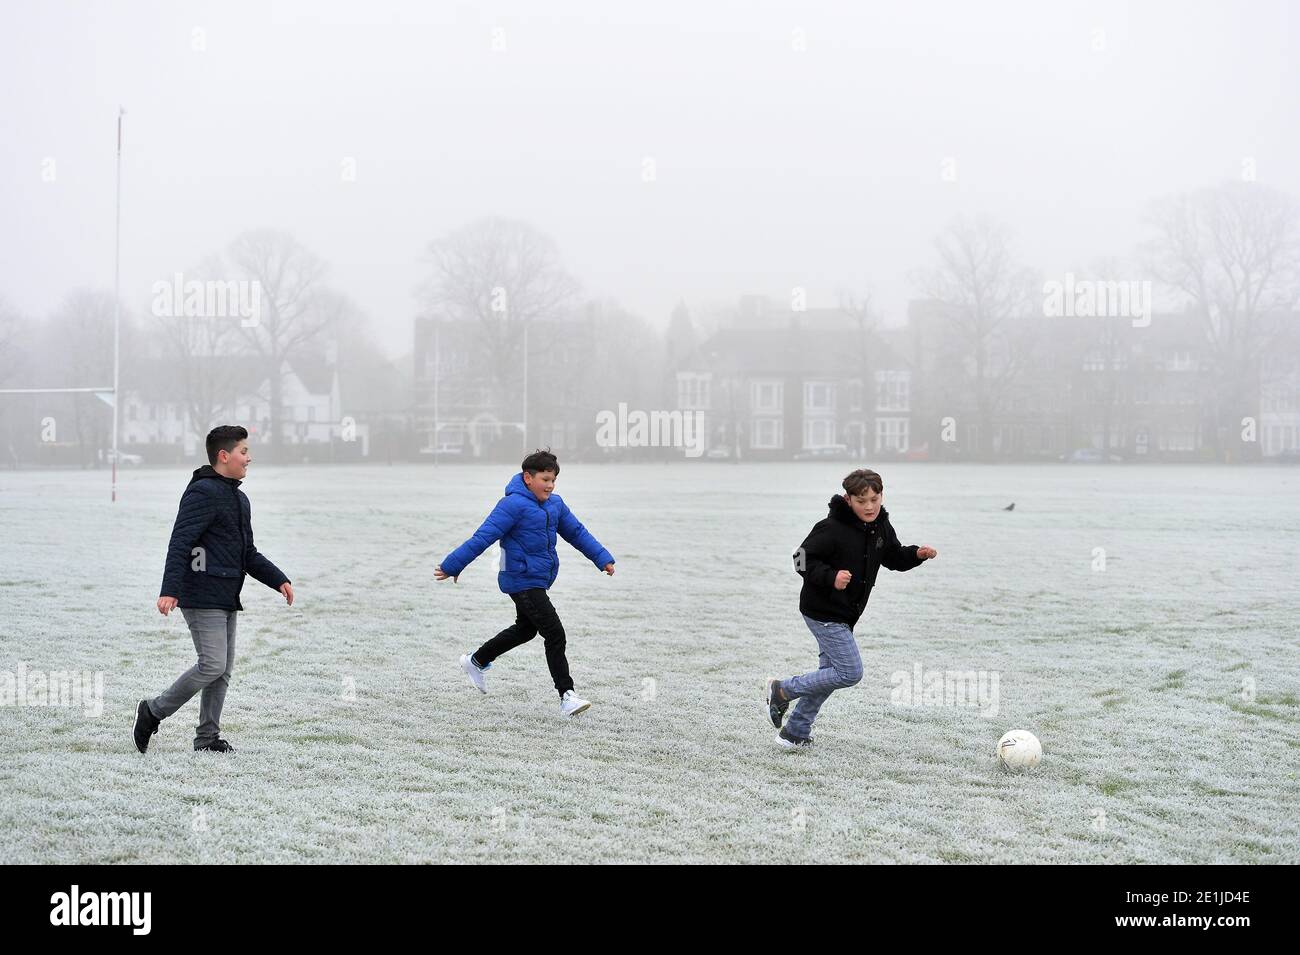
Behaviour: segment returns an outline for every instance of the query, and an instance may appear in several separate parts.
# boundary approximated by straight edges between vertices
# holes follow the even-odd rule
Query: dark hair
[[[521,470],[533,475],[541,471],[551,471],[558,475],[560,468],[556,456],[548,449],[537,449],[523,460]]]
[[[223,450],[229,452],[233,450],[237,444],[248,438],[248,432],[244,427],[227,425],[214,428],[206,437],[206,450],[209,462],[213,466],[217,464],[219,452]]]
[[[846,493],[853,497],[863,494],[869,489],[878,494],[883,493],[883,480],[877,472],[867,469],[859,469],[852,472],[843,479],[842,486]]]

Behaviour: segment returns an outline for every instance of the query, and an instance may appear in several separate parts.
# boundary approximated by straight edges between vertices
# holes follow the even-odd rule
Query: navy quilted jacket
[[[221,476],[208,464],[195,471],[182,497],[169,544],[160,596],[176,597],[180,608],[199,609],[243,610],[239,597],[246,573],[276,591],[289,580],[275,565],[255,549],[251,523],[251,508],[248,497],[239,487],[241,481]]]
[[[522,472],[517,472],[507,484],[505,494],[473,536],[445,557],[440,564],[443,571],[452,577],[457,575],[495,541],[501,541],[502,561],[498,576],[499,588],[507,594],[535,588],[548,589],[558,576],[559,560],[556,549],[557,533],[601,569],[615,559],[586,529],[572,513],[559,495],[552,493],[543,504],[523,482]]]

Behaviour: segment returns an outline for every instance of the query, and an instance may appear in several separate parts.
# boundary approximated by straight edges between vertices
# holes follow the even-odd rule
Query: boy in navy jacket
[[[484,671],[501,655],[542,633],[548,667],[561,701],[561,714],[570,718],[588,709],[591,704],[576,695],[565,655],[566,633],[547,592],[558,574],[557,534],[579,550],[599,569],[613,576],[615,559],[581,524],[554,489],[560,466],[550,450],[530,453],[505,488],[505,494],[473,536],[446,556],[435,569],[436,580],[454,579],[493,542],[501,541],[502,563],[498,576],[499,587],[517,606],[516,622],[461,659],[461,666],[476,689],[486,694]]]
[[[179,607],[190,630],[198,656],[197,663],[178,678],[171,687],[155,699],[138,701],[133,735],[137,749],[143,754],[160,723],[195,695],[202,693],[194,750],[233,752],[233,747],[219,735],[221,713],[233,666],[237,611],[243,610],[239,597],[246,574],[283,594],[288,604],[294,603],[290,580],[254,546],[249,499],[239,487],[251,463],[246,428],[223,425],[210,431],[205,443],[210,464],[196,470],[183,494],[169,544],[158,608],[164,616]]]

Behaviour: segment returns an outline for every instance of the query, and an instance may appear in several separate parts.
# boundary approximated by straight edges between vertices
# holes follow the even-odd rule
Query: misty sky
[[[0,32],[0,262],[0,294],[28,315],[42,316],[76,285],[112,286],[114,129],[118,103],[127,109],[123,180],[123,299],[138,312],[148,308],[151,283],[194,266],[247,227],[287,229],[332,265],[331,279],[368,313],[392,355],[408,351],[424,248],[431,239],[485,213],[524,219],[552,235],[587,295],[613,296],[660,326],[679,297],[697,309],[757,291],[788,299],[791,286],[805,286],[812,306],[834,304],[839,289],[872,287],[887,322],[902,321],[914,269],[932,262],[932,238],[957,213],[991,212],[1014,228],[1021,260],[1052,274],[1130,252],[1141,238],[1143,205],[1153,196],[1241,177],[1243,158],[1252,156],[1260,181],[1300,196],[1300,16],[1284,2],[1220,3],[420,3],[8,3]],[[356,182],[342,181],[344,157],[356,158]],[[956,159],[956,182],[941,177],[945,157]],[[654,159],[656,181],[642,181],[645,158]],[[806,37],[806,52],[793,50],[796,29]],[[57,179],[41,181],[51,156]]]

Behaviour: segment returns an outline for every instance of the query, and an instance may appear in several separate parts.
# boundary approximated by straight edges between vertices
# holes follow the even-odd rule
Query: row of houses
[[[935,302],[913,301],[904,326],[873,329],[835,308],[793,312],[748,296],[701,341],[667,342],[660,353],[638,356],[650,373],[637,381],[596,373],[589,344],[595,337],[590,316],[535,328],[536,340],[569,342],[565,349],[527,348],[531,372],[524,372],[523,352],[506,356],[507,380],[518,384],[507,396],[483,359],[481,331],[472,324],[425,318],[416,323],[414,431],[428,450],[478,458],[540,445],[579,454],[681,456],[687,449],[597,447],[597,416],[620,406],[669,410],[693,417],[707,457],[770,460],[813,457],[1052,460],[1084,450],[1131,460],[1191,461],[1208,459],[1224,446],[1235,447],[1237,459],[1275,458],[1295,451],[1300,442],[1300,340],[1293,315],[1281,318],[1282,332],[1253,381],[1240,436],[1217,434],[1213,398],[1220,384],[1203,325],[1193,313],[1158,314],[1140,326],[1127,319],[1029,317],[1008,322],[997,334],[973,344]]]
[[[701,338],[682,309],[662,336],[589,306],[560,321],[538,322],[494,341],[479,324],[427,316],[415,320],[410,407],[369,414],[364,385],[342,382],[336,352],[302,356],[281,366],[282,443],[288,460],[356,460],[373,455],[418,460],[512,460],[531,447],[549,446],[571,458],[671,458],[684,456],[766,460],[811,458],[1051,460],[1085,449],[1133,460],[1204,461],[1225,445],[1212,405],[1222,383],[1203,328],[1192,314],[1155,314],[1144,327],[1122,319],[1025,317],[975,346],[934,302],[913,302],[904,326],[869,328],[841,310],[788,311],[760,297],[745,297]],[[203,410],[177,398],[195,391],[179,364],[159,358],[134,362],[123,395],[120,444],[154,464],[202,458],[201,411],[248,426],[255,450],[271,440],[271,377],[249,361],[209,388]],[[1300,323],[1286,315],[1250,386],[1236,446],[1238,460],[1294,456],[1300,446]],[[692,442],[633,447],[601,439],[597,419],[621,407],[690,418]],[[104,445],[110,412],[90,396],[49,399],[42,408],[66,405],[81,444]],[[38,408],[18,426],[25,434],[47,419]],[[7,456],[16,461],[10,423]],[[52,442],[40,451],[54,463]]]

